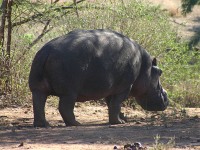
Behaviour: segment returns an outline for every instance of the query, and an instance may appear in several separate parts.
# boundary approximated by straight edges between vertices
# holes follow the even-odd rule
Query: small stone
[[[142,145],[140,142],[135,142],[134,145],[139,148],[143,146]]]
[[[23,144],[25,143],[21,142],[18,147],[21,147],[25,145]]]

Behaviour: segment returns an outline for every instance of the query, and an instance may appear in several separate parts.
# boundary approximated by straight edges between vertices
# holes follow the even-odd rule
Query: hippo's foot
[[[123,124],[127,122],[127,117],[126,117],[123,115],[125,114],[120,112],[119,117],[115,117],[113,116],[109,118],[109,123],[113,125],[114,124]]]
[[[125,113],[120,112],[119,116],[120,118],[121,119],[125,121],[126,123],[128,121],[127,117],[123,114]]]
[[[51,125],[46,121],[40,122],[36,121],[35,120],[33,124],[35,128],[36,127],[49,127]]]
[[[65,121],[66,126],[81,126],[81,122],[80,124],[79,122],[75,120],[73,121]]]
[[[111,125],[118,124],[125,124],[126,123],[123,119],[117,118],[119,119],[111,120],[110,118],[109,122]]]

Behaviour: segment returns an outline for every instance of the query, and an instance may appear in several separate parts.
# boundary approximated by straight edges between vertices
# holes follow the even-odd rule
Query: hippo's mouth
[[[140,98],[136,98],[136,99],[139,104],[144,110],[151,111],[164,111],[167,107],[169,103],[167,96],[167,92],[159,85],[159,90],[155,90],[157,91],[154,93],[144,95],[140,100]]]
[[[161,90],[160,94],[162,107],[163,109],[161,111],[165,110],[167,107],[169,103],[167,96],[167,93],[162,87]]]

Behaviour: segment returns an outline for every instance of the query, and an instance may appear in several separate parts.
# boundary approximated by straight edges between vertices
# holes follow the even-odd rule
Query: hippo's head
[[[149,70],[145,72],[144,75],[141,76],[137,82],[138,88],[137,85],[135,90],[137,91],[135,95],[136,100],[141,107],[146,110],[151,111],[162,111],[166,109],[168,105],[169,101],[168,100],[166,91],[162,88],[161,84],[159,79],[162,73],[162,70],[157,67],[157,63],[155,57],[152,61],[152,65],[149,66],[152,66],[147,69]],[[135,91],[134,92],[135,94]]]

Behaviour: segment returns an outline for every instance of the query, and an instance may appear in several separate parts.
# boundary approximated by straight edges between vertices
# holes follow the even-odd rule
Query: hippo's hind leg
[[[108,106],[109,118],[109,123],[112,124],[122,124],[126,122],[127,120],[127,119],[121,111],[121,104],[128,96],[130,90],[128,88],[128,90],[120,94],[109,96],[105,98],[107,99],[105,99]]]
[[[59,111],[67,127],[68,126],[77,126],[82,125],[77,121],[75,120],[75,116],[73,111],[74,111],[75,102],[77,97],[72,95],[62,95],[64,96],[60,96],[59,107]]]
[[[33,91],[32,94],[33,104],[34,120],[34,127],[45,127],[49,126],[49,123],[46,121],[45,116],[45,112],[44,110],[47,97],[47,95],[42,92],[38,91]]]

